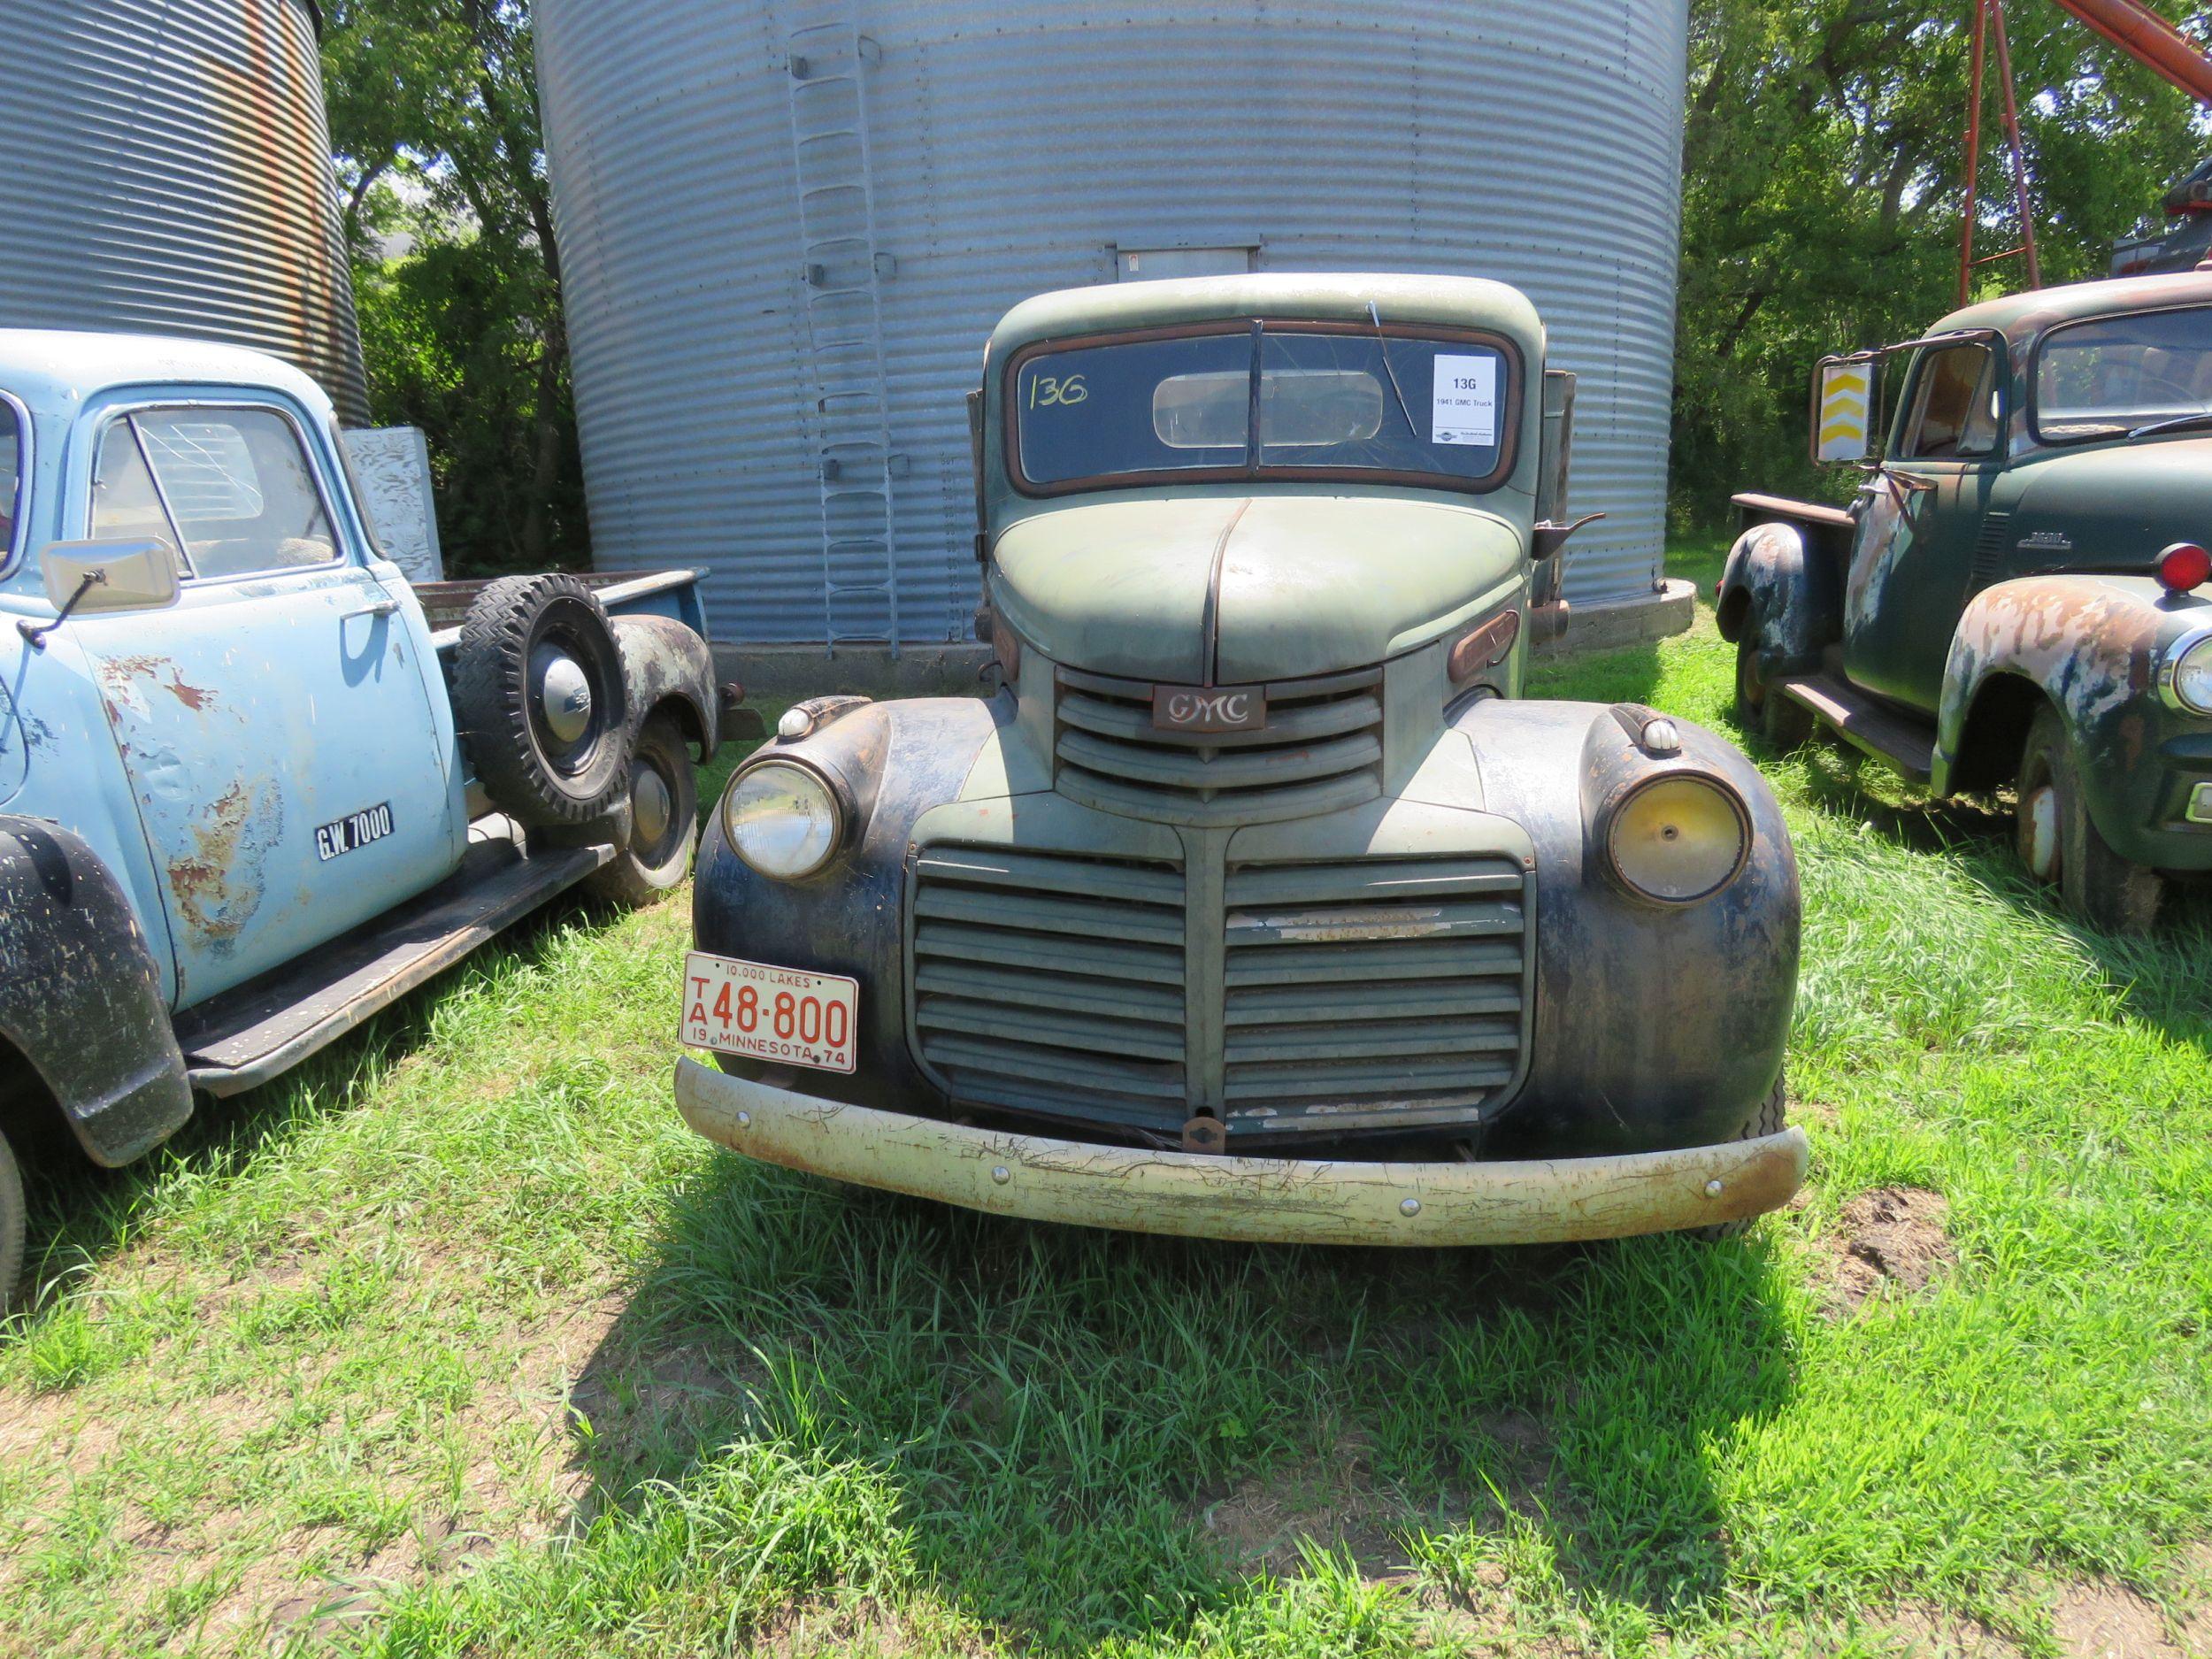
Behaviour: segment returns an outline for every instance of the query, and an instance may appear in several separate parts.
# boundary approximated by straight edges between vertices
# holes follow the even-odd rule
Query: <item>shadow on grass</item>
[[[434,1037],[430,1010],[467,975],[505,964],[532,966],[541,964],[563,926],[594,912],[589,901],[566,897],[543,908],[475,951],[465,964],[427,983],[279,1079],[257,1089],[223,1100],[196,1093],[193,1116],[171,1140],[135,1164],[113,1171],[93,1166],[59,1126],[42,1126],[32,1137],[25,1171],[27,1205],[27,1257],[36,1296],[27,1316],[0,1328],[0,1344],[18,1340],[69,1300],[89,1270],[132,1243],[160,1212],[162,1194],[173,1184],[227,1180],[329,1116],[347,1111],[372,1093],[389,1070]]]
[[[1780,1409],[1793,1383],[1774,1275],[1762,1247],[1663,1239],[1584,1247],[1442,1252],[1234,1247],[1011,1222],[797,1176],[721,1155],[673,1200],[636,1297],[589,1363],[573,1395],[592,1511],[634,1505],[649,1481],[685,1489],[733,1442],[754,1439],[879,1470],[895,1489],[931,1592],[1031,1648],[1072,1653],[1114,1632],[1177,1630],[1263,1570],[1296,1572],[1298,1539],[1345,1551],[1369,1577],[1391,1577],[1424,1552],[1446,1577],[1535,1542],[1577,1594],[1669,1610],[1720,1597],[1728,1565],[1712,1467],[1738,1425]]]

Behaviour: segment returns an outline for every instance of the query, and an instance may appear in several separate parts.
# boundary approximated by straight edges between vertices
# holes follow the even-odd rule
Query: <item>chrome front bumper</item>
[[[676,1066],[675,1096],[685,1120],[702,1135],[753,1158],[846,1181],[1009,1216],[1148,1233],[1234,1240],[1433,1247],[1573,1241],[1701,1227],[1761,1214],[1784,1204],[1801,1185],[1808,1162],[1808,1140],[1798,1127],[1758,1139],[1665,1152],[1517,1162],[1385,1163],[1261,1158],[1148,1151],[991,1131],[831,1102],[735,1078],[685,1057]]]

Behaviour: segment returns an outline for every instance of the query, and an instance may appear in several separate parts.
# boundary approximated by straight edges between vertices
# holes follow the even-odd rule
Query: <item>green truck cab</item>
[[[1044,295],[1015,307],[993,333],[972,409],[987,634],[1000,681],[990,696],[803,702],[732,780],[701,848],[680,1035],[719,1063],[678,1062],[677,1102],[695,1129],[752,1157],[1000,1213],[1192,1236],[1418,1245],[1571,1239],[1724,1225],[1782,1203],[1802,1178],[1805,1139],[1782,1124],[1781,1062],[1796,977],[1800,895],[1786,831],[1760,776],[1729,743],[1644,707],[1519,700],[1525,649],[1557,583],[1572,382],[1546,371],[1544,328],[1519,292],[1479,280],[1286,273],[1145,283]]]
[[[1861,465],[1870,475],[1848,510],[1749,494],[1736,498],[1743,520],[1718,589],[1718,626],[1737,646],[1739,714],[1785,748],[1825,726],[1939,795],[2013,790],[2022,860],[2093,924],[2130,932],[2152,926],[2170,878],[2212,872],[2212,561],[2200,543],[2212,531],[2212,276],[2189,275],[2074,284],[1975,304],[1949,315],[1922,340],[1824,359],[1816,377],[1815,457]],[[1885,443],[1873,454],[1886,364],[1902,364]]]

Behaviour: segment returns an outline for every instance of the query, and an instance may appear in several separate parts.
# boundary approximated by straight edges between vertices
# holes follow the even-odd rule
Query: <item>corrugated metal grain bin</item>
[[[301,0],[9,0],[0,6],[0,55],[12,89],[0,146],[0,325],[167,333],[252,346],[289,360],[318,379],[349,424],[368,419],[366,389],[328,148],[313,8]]]
[[[1579,601],[1651,594],[1661,553],[1678,241],[1685,0],[1379,0],[1366,6],[1127,0],[1104,12],[1060,0],[860,4],[841,11],[779,0],[664,0],[649,18],[591,0],[539,0],[538,56],[596,557],[603,567],[703,566],[720,634],[749,641],[963,639],[978,589],[964,406],[990,325],[1016,300],[1050,288],[1221,270],[1406,270],[1500,277],[1526,289],[1549,322],[1554,365],[1580,372],[1574,505],[1611,514],[1574,543],[1567,592]]]

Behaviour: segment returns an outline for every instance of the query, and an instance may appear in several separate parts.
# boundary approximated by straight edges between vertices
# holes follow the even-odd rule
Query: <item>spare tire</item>
[[[500,579],[488,584],[472,603],[461,632],[451,682],[456,717],[479,779],[497,807],[527,826],[548,827],[584,823],[611,812],[627,785],[626,694],[619,651],[603,608],[588,586],[571,575],[545,574]]]

